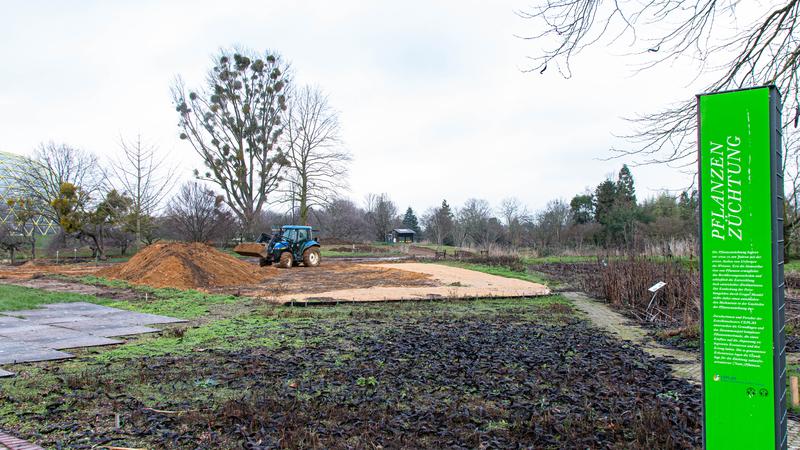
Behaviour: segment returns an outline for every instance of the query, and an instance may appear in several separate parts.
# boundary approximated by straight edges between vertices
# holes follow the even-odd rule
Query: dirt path
[[[4,265],[0,266],[0,279],[9,279],[18,280],[33,279],[44,276],[55,274],[73,276],[78,276],[91,275],[104,268],[113,265],[109,263],[102,263],[98,264],[92,263],[62,264],[51,264],[35,262],[29,262],[21,265],[15,266]]]
[[[575,307],[586,314],[595,325],[612,333],[621,339],[629,341],[638,345],[646,352],[657,357],[671,357],[675,359],[676,363],[670,364],[675,375],[693,382],[699,384],[701,380],[701,368],[698,354],[665,347],[655,342],[642,327],[631,323],[629,319],[613,310],[608,306],[579,292],[566,292],[562,294],[572,301]],[[788,420],[789,450],[800,450],[800,422]],[[787,359],[797,360],[800,356],[798,354],[787,355]]]
[[[363,265],[363,267],[378,268],[423,275],[438,282],[439,286],[379,286],[370,288],[340,289],[310,294],[302,293],[288,294],[277,298],[279,302],[320,300],[331,301],[367,301],[412,300],[444,298],[479,298],[502,297],[522,297],[548,295],[550,291],[546,286],[522,280],[503,277],[455,267],[424,263],[389,264]]]

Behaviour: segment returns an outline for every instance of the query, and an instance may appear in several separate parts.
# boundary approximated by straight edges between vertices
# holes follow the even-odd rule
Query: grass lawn
[[[89,302],[98,303],[97,297],[77,294],[49,292],[35,289],[4,284],[0,284],[0,311],[11,311],[31,309],[44,304],[66,302]]]
[[[87,284],[130,289],[139,295],[134,299],[122,300],[98,298],[92,295],[53,292],[4,284],[0,284],[0,311],[26,310],[50,303],[75,302],[87,302],[134,311],[175,317],[185,319],[193,319],[200,318],[208,314],[214,308],[223,305],[229,305],[246,303],[250,300],[238,299],[234,296],[205,294],[197,291],[172,289],[157,289],[145,287],[135,287],[123,282],[115,280],[107,280],[95,277],[85,277],[80,280]]]
[[[523,262],[528,265],[551,263],[574,263],[593,262],[597,261],[598,256],[544,256],[542,257],[523,257]]]

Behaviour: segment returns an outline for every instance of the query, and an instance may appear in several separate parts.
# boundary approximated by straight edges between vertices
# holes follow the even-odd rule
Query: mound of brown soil
[[[136,284],[143,284],[158,288],[167,287],[187,289],[205,288],[258,283],[267,274],[256,266],[219,251],[209,245],[198,243],[159,243],[148,246],[140,251],[126,263],[101,270],[96,275],[123,280]]]

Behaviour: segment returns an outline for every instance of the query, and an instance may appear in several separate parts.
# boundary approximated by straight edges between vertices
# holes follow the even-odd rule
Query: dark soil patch
[[[271,298],[289,294],[302,293],[318,293],[336,290],[385,286],[436,286],[440,284],[428,275],[409,271],[365,265],[351,262],[324,260],[320,266],[310,268],[302,266],[285,269],[279,269],[271,267],[262,269],[270,271],[270,277],[261,280],[259,284],[250,284],[239,287],[226,287],[207,290],[214,293],[235,294],[252,297]]]
[[[657,327],[649,334],[655,341],[667,347],[692,352],[699,352],[700,341],[699,330],[699,326],[695,325],[676,329],[665,329]]]
[[[281,339],[274,349],[251,348],[237,351],[208,350],[185,356],[150,357],[98,367],[101,376],[64,377],[62,385],[48,387],[49,399],[41,404],[42,413],[28,414],[23,421],[37,424],[38,434],[22,432],[45,446],[79,448],[136,442],[159,448],[574,448],[696,448],[701,446],[699,388],[685,381],[672,378],[669,365],[555,310],[541,312],[546,320],[524,320],[525,306],[487,315],[426,314],[389,316],[378,309],[351,309],[350,317],[288,323],[278,332],[273,330],[250,339]],[[214,401],[193,399],[201,392],[228,391]],[[135,384],[149,385],[158,395],[136,395]],[[124,428],[115,431],[112,424],[115,411],[124,419]],[[0,394],[3,403],[16,400]]]

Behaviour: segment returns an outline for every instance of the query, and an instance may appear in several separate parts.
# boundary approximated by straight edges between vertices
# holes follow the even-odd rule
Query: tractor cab
[[[288,241],[297,244],[303,243],[310,240],[313,240],[313,231],[311,227],[299,226],[283,226],[280,231],[281,235]]]

